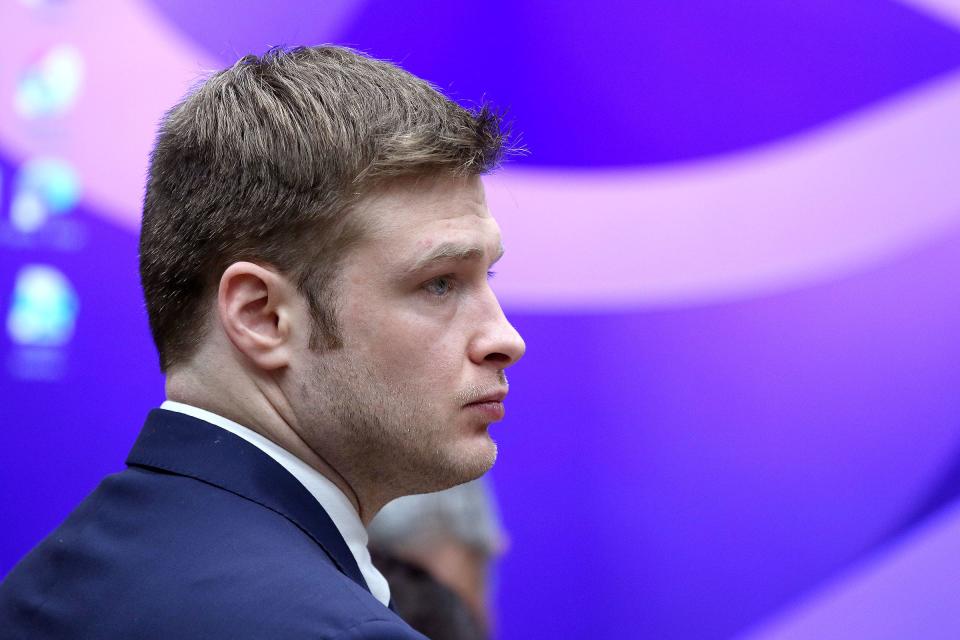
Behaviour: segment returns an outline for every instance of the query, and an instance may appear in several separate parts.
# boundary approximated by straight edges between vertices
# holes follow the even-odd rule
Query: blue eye
[[[436,296],[441,297],[449,293],[453,286],[451,278],[448,276],[442,276],[430,280],[425,286],[427,291]]]
[[[487,276],[488,280],[490,280],[494,278],[496,276],[497,272],[495,271],[487,271]]]

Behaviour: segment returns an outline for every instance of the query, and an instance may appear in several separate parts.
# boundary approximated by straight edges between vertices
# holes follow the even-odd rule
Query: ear
[[[296,287],[284,277],[271,269],[249,262],[237,262],[229,266],[221,277],[218,290],[217,309],[221,326],[234,347],[258,367],[265,370],[274,370],[288,365],[292,354],[294,325],[293,318],[297,296]]]

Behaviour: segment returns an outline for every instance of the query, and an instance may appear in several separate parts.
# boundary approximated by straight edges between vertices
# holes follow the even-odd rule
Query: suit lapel
[[[364,588],[369,590],[352,554],[332,520],[305,487],[279,464],[252,444],[225,430],[199,419],[175,412],[156,409],[151,411],[143,428],[126,461],[128,465],[157,469],[197,479],[255,502],[285,517],[308,535],[322,548],[341,571]]]

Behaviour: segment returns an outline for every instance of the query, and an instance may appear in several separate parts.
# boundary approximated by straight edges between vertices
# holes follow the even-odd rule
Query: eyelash
[[[455,289],[456,277],[452,274],[446,274],[432,279],[424,284],[424,288],[435,297],[440,298],[446,297],[451,291]],[[445,281],[449,284],[443,293],[438,293],[431,290],[431,287],[441,281]],[[487,271],[486,275],[488,280],[493,279],[496,275],[496,271]]]

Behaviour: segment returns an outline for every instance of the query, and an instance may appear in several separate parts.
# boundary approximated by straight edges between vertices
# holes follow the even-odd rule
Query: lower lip
[[[496,421],[501,420],[504,416],[504,406],[502,402],[480,402],[468,404],[463,408],[480,413],[486,418],[492,421]]]

